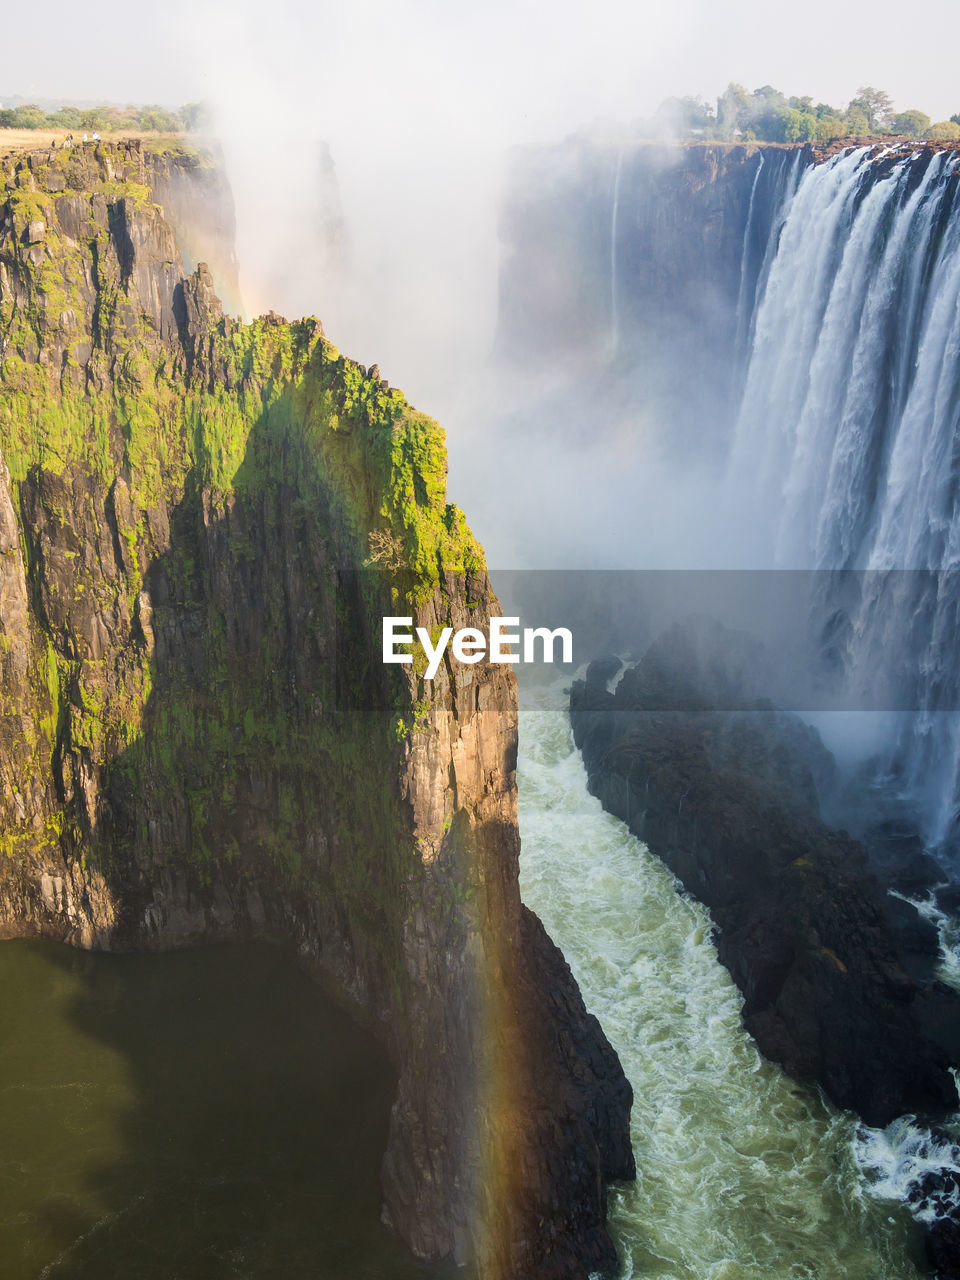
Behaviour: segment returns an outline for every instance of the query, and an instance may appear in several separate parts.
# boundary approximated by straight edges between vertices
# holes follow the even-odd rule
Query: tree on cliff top
[[[876,89],[871,86],[866,86],[859,89],[856,97],[852,99],[848,107],[848,113],[860,112],[866,117],[868,133],[874,133],[884,130],[891,114],[893,103],[891,97],[885,91]]]
[[[818,120],[811,114],[792,107],[782,107],[775,112],[770,123],[770,131],[773,135],[772,140],[793,143],[811,140],[818,137]]]
[[[929,139],[943,141],[955,141],[960,140],[960,124],[953,119],[932,124],[927,130],[924,136]]]
[[[209,127],[209,109],[202,103],[190,103],[176,112],[159,105],[133,106],[122,107],[108,104],[90,107],[64,105],[53,111],[45,111],[35,104],[24,104],[0,110],[0,128],[29,129],[84,130],[104,133],[117,130],[137,130],[166,133],[178,133],[184,129],[197,130]]]
[[[929,115],[915,108],[894,115],[891,96],[885,91],[868,85],[861,87],[845,108],[838,108],[822,102],[815,104],[809,95],[787,97],[769,83],[751,92],[741,84],[731,82],[717,99],[715,116],[699,99],[671,99],[669,104],[696,103],[702,108],[695,123],[690,116],[673,111],[677,130],[727,141],[739,139],[792,143],[811,141],[827,142],[831,140],[887,133],[905,136],[955,140],[954,127],[960,127],[960,111],[950,120],[931,125]]]
[[[751,102],[750,95],[744,86],[731,82],[717,101],[717,120],[720,136],[732,136],[736,129],[744,130],[750,117]]]
[[[656,120],[665,125],[669,131],[686,135],[691,133],[703,134],[712,128],[714,121],[712,108],[699,97],[686,96],[682,98],[670,98],[661,103],[657,111]]]
[[[931,118],[925,113],[914,108],[893,116],[890,121],[890,129],[892,133],[914,137],[922,137],[931,126]]]

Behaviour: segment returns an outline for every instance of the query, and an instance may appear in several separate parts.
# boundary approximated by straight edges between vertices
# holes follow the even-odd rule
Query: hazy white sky
[[[752,89],[764,83],[843,105],[864,82],[888,89],[901,109],[915,106],[940,119],[960,110],[960,79],[955,68],[960,9],[953,0],[930,0],[915,12],[898,0],[876,0],[868,6],[848,0],[808,0],[798,7],[751,0],[673,0],[667,4],[622,0],[519,2],[455,3],[426,0],[261,1],[175,0],[154,6],[134,6],[127,0],[100,0],[94,7],[54,0],[43,6],[19,6],[0,50],[0,94],[91,97],[175,103],[231,88],[254,97],[281,92],[322,103],[328,110],[377,107],[407,124],[461,114],[465,128],[495,123],[520,136],[543,136],[599,116],[647,114],[666,95],[691,93],[714,97],[731,78]]]

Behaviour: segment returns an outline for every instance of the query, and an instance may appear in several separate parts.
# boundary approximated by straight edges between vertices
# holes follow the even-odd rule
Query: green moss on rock
[[[9,177],[0,233],[0,450],[9,468],[36,606],[32,657],[38,714],[20,772],[46,795],[47,826],[32,838],[34,849],[77,841],[105,873],[130,876],[131,854],[143,869],[157,856],[155,826],[170,818],[163,858],[202,886],[211,884],[213,865],[232,865],[241,879],[251,850],[273,862],[278,892],[323,888],[332,874],[325,846],[339,829],[359,832],[346,895],[361,912],[373,882],[401,880],[399,859],[412,857],[410,839],[396,828],[398,760],[405,741],[427,725],[431,702],[424,680],[371,665],[377,617],[389,608],[423,608],[452,576],[483,573],[483,556],[458,509],[447,503],[444,432],[378,376],[337,351],[314,318],[288,324],[272,314],[243,325],[222,314],[204,268],[184,279],[171,237],[144,177],[144,157],[114,150],[96,161],[68,153],[21,166]],[[368,562],[370,534],[388,536],[395,558],[343,586],[339,576]],[[357,776],[380,779],[357,805]],[[285,634],[291,616],[301,617],[302,635]]]

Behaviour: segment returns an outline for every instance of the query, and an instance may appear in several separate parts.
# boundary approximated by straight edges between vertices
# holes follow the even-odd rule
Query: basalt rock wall
[[[506,181],[500,217],[501,259],[498,352],[506,364],[518,362],[545,375],[574,367],[607,389],[613,375],[631,404],[671,424],[671,432],[703,451],[728,428],[738,388],[737,368],[758,283],[789,179],[814,158],[809,148],[716,144],[662,145],[653,143],[616,145],[573,139],[553,147],[515,151]]]

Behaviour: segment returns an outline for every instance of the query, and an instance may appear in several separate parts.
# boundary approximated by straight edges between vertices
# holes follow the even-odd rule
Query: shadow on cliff
[[[307,446],[288,429],[296,414],[291,394],[273,400],[254,426],[228,501],[190,477],[182,500],[168,511],[159,498],[143,513],[152,538],[163,545],[147,568],[128,655],[110,654],[119,670],[126,655],[150,672],[141,733],[103,765],[96,823],[91,830],[74,793],[71,854],[102,877],[121,908],[111,945],[122,951],[157,951],[202,942],[227,943],[162,955],[83,955],[42,943],[48,963],[69,971],[77,989],[66,1006],[74,1032],[123,1056],[132,1097],[121,1122],[123,1150],[82,1175],[84,1197],[50,1195],[37,1213],[53,1246],[43,1276],[237,1277],[365,1277],[389,1280],[449,1274],[421,1264],[380,1223],[380,1167],[396,1080],[386,1052],[298,970],[294,957],[252,939],[267,939],[292,952],[316,949],[310,960],[343,983],[366,971],[393,981],[388,961],[400,944],[392,837],[397,811],[388,716],[340,713],[373,678],[358,585],[339,590],[349,515],[328,500],[326,480]],[[115,485],[98,496],[120,566],[129,563]],[[60,737],[59,761],[80,778],[87,748]],[[373,1016],[387,1006],[384,991],[358,991]],[[103,1123],[87,1116],[92,1134]]]

